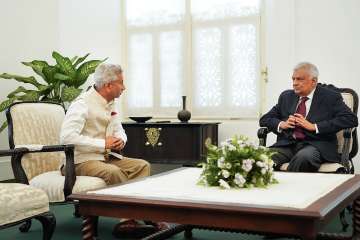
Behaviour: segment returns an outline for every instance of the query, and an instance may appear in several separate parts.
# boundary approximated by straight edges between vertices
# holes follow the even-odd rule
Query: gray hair
[[[308,71],[308,72],[312,77],[317,79],[319,75],[319,72],[316,66],[313,64],[309,62],[301,62],[299,63],[294,67],[294,71],[301,69],[304,69]]]
[[[97,88],[101,88],[106,84],[117,80],[118,75],[122,73],[122,69],[120,65],[114,64],[104,63],[99,65],[98,65],[96,69],[95,68],[94,77],[95,85]]]

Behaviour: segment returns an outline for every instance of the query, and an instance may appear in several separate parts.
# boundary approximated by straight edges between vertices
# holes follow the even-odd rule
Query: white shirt
[[[96,152],[105,152],[105,139],[95,138],[85,136],[81,134],[83,128],[84,128],[88,113],[88,107],[84,99],[78,99],[72,103],[67,111],[66,116],[63,123],[60,136],[60,142],[64,144],[74,144],[78,146],[83,146],[90,150],[92,149]],[[127,140],[127,136],[122,126],[120,116],[117,112],[114,111],[116,114],[111,117],[111,125],[112,133],[107,133],[107,137],[111,135],[118,138],[122,139],[125,144]],[[114,101],[107,103],[107,108],[114,109]]]

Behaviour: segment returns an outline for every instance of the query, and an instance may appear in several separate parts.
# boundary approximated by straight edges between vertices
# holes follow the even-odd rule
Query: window
[[[181,106],[181,96],[186,94],[188,101],[187,106],[191,110],[193,117],[257,117],[259,112],[260,54],[259,40],[260,18],[260,0],[124,0],[126,35],[125,47],[126,57],[126,67],[125,71],[127,89],[126,94],[126,110],[129,115],[145,115],[149,114],[160,117],[175,117]]]

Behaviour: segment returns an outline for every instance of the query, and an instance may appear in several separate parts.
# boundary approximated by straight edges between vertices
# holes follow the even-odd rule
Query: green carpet
[[[69,240],[82,239],[81,228],[82,219],[73,217],[73,205],[57,205],[51,207],[51,211],[55,214],[57,223],[56,229],[52,239],[57,240]],[[40,223],[35,219],[29,233],[20,233],[17,226],[1,230],[0,231],[0,240],[38,240],[42,239],[42,228]],[[253,235],[233,233],[229,233],[203,230],[193,230],[193,240],[233,240],[237,239],[252,240],[259,240],[264,238],[259,235]],[[101,217],[99,219],[99,236],[101,240],[114,239],[111,234],[112,228],[118,221],[116,219]],[[338,216],[325,228],[328,232],[341,232],[341,225]],[[183,233],[180,233],[168,239],[172,240],[185,240]],[[351,216],[347,215],[348,222],[351,223]],[[348,231],[349,233],[353,230],[349,227]],[[281,239],[286,240],[286,237]]]

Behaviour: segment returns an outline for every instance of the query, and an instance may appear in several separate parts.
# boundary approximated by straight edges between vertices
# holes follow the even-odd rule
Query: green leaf
[[[19,97],[18,99],[24,101],[38,101],[40,96],[40,92],[35,90],[29,90],[29,92],[28,92],[24,95]]]
[[[54,76],[55,79],[62,81],[70,81],[71,79],[70,77],[64,74],[58,73],[57,72]]]
[[[7,121],[4,121],[1,126],[0,128],[0,132],[2,132],[6,127],[7,129],[8,124]]]
[[[14,97],[17,93],[25,93],[30,90],[25,89],[23,86],[19,86],[18,88],[8,94],[7,97],[10,98]]]
[[[64,102],[70,102],[74,100],[75,98],[79,96],[82,91],[83,90],[78,88],[72,87],[64,87],[62,92],[62,96],[61,97]]]
[[[27,77],[5,73],[1,74],[0,73],[0,78],[7,79],[14,79],[19,82],[21,82],[31,84],[37,87],[41,85],[33,76]]]
[[[44,74],[45,78],[44,77],[45,81],[49,84],[52,84],[56,82],[56,78],[55,80],[54,76],[58,71],[58,69],[56,67],[52,66],[47,66],[42,69],[42,73]]]
[[[71,60],[72,64],[73,63],[78,59],[78,56],[74,56]]]
[[[78,87],[85,83],[89,75],[93,73],[98,65],[107,60],[107,58],[103,59],[105,60],[92,60],[84,63],[78,68],[76,74],[77,72],[76,82],[73,86]]]
[[[0,112],[2,112],[10,106],[16,99],[16,97],[11,98],[7,99],[0,103]]]
[[[46,92],[53,89],[54,85],[42,85],[37,89],[41,92]]]
[[[67,75],[73,79],[75,78],[76,74],[75,68],[73,66],[71,61],[68,57],[64,57],[55,51],[52,54],[53,57],[56,61],[59,67],[61,72]]]
[[[78,64],[82,63],[90,54],[89,52],[88,54],[87,54],[84,56],[80,58],[75,62],[74,67],[75,68],[76,68]]]
[[[44,67],[49,66],[49,65],[46,61],[36,60],[35,60],[31,62],[22,62],[22,64],[26,65],[24,66],[28,66],[32,68],[34,72],[41,76],[44,80],[46,80],[44,75],[42,71]]]

